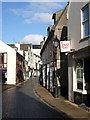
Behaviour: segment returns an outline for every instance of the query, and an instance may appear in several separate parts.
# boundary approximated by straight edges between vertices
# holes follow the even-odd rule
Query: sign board
[[[69,52],[70,50],[70,41],[60,41],[60,44],[61,52]]]

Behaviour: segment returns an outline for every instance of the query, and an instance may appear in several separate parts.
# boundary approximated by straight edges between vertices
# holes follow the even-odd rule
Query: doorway
[[[84,69],[85,77],[85,81],[86,85],[85,88],[87,91],[87,96],[86,105],[90,107],[90,74],[89,76],[90,70],[90,57],[89,57],[85,59],[84,60]]]

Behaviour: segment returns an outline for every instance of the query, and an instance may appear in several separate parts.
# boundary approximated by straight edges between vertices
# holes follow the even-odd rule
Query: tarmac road
[[[54,109],[46,104],[38,97],[37,96],[34,91],[34,87],[38,84],[37,80],[36,80],[33,79],[28,81],[23,84],[13,87],[4,91],[3,90],[2,99],[3,99],[2,104],[2,111],[3,115],[2,113],[3,118],[60,118],[60,120],[66,120],[64,119],[68,117],[62,114],[64,113],[60,112],[59,112]]]

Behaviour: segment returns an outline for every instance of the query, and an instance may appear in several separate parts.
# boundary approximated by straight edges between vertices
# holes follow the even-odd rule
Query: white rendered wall
[[[8,59],[7,70],[7,76],[8,74],[7,84],[15,84],[16,82],[16,51],[11,51],[11,49],[8,53],[8,57],[7,61]]]
[[[25,60],[28,61],[28,51],[25,51]]]
[[[0,42],[0,53],[7,52],[7,84],[15,84],[16,82],[16,51],[10,47],[6,44],[1,41]]]
[[[41,49],[32,49],[32,52],[37,55],[40,56]]]

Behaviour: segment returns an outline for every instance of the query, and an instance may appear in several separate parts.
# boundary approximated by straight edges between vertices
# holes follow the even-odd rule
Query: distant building
[[[19,43],[20,42],[13,44],[7,44],[10,46],[14,49],[25,58],[24,62],[25,60],[25,72],[24,70],[25,74],[25,79],[29,79],[30,69],[29,71],[30,66],[29,62],[30,64],[30,56],[31,44],[27,44]]]
[[[31,75],[30,74],[31,77],[35,76],[39,76],[39,65],[41,60],[40,56],[41,46],[39,45],[33,45],[31,46],[30,55],[30,63]]]
[[[20,53],[21,55],[25,57],[25,79],[29,79],[29,77],[35,76],[39,76],[39,66],[40,56],[41,46],[39,45],[26,44],[22,43],[17,43],[13,44],[9,44],[9,46],[10,46]]]
[[[41,46],[39,45],[32,45],[32,52],[37,55],[40,56]]]
[[[2,81],[2,83],[7,84],[15,84],[19,82],[24,80],[24,66],[25,68],[24,63],[24,57],[17,52],[17,51],[13,49],[2,41],[0,41],[0,72],[1,78],[0,76],[0,81]],[[22,71],[22,75],[18,76],[17,77],[18,70],[21,70]]]

